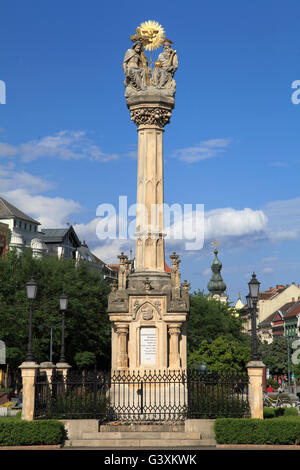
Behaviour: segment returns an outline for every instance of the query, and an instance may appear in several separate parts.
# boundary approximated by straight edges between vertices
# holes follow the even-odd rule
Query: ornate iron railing
[[[64,419],[95,418],[102,421],[153,422],[159,423],[168,421],[179,422],[189,418],[243,417],[249,415],[248,390],[248,375],[237,373],[209,373],[203,374],[198,371],[147,371],[142,373],[133,371],[93,372],[82,373],[77,371],[69,371],[65,377],[54,370],[53,374],[48,381],[46,374],[38,373],[35,386],[35,419],[51,418]]]

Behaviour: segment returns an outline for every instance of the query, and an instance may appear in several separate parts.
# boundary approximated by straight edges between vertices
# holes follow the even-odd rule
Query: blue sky
[[[44,228],[63,227],[67,221],[74,224],[79,234],[104,261],[115,262],[120,251],[129,249],[130,244],[121,240],[105,243],[96,238],[96,209],[101,202],[118,206],[118,195],[127,195],[129,205],[136,202],[136,165],[137,133],[126,106],[124,95],[122,63],[125,52],[131,45],[129,37],[141,22],[151,19],[159,22],[174,43],[179,59],[179,68],[176,74],[176,103],[171,122],[165,129],[164,141],[165,203],[205,204],[205,243],[202,250],[187,253],[182,243],[166,243],[166,258],[175,249],[180,253],[182,278],[190,281],[193,289],[206,289],[210,274],[209,269],[213,258],[211,240],[215,237],[220,241],[219,256],[223,263],[223,275],[231,301],[235,302],[239,292],[246,294],[253,269],[265,290],[274,284],[299,282],[300,194],[299,186],[300,166],[299,143],[300,106],[292,103],[292,82],[300,79],[299,1],[270,0],[252,1],[237,0],[152,2],[117,2],[53,0],[11,0],[1,5],[1,57],[0,79],[7,84],[6,105],[0,105],[0,195],[41,221]]]

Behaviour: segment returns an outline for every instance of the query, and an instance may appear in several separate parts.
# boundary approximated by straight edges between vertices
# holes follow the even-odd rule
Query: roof
[[[269,290],[259,293],[259,300],[269,300],[273,298],[275,296],[283,292],[288,286],[278,285],[274,288],[270,287]]]
[[[44,234],[43,239],[45,243],[59,243],[63,241],[66,236],[71,232],[79,248],[81,245],[80,240],[79,240],[73,227],[74,226],[70,226],[70,227],[58,229],[43,229],[42,233]]]
[[[166,262],[164,265],[165,272],[171,272],[171,270],[169,266],[168,266]]]
[[[275,321],[277,314],[279,314],[283,317],[286,318],[289,316],[294,316],[298,313],[300,312],[300,302],[289,302],[284,305],[271,314],[264,320],[260,322],[259,326],[265,326],[270,325],[271,322]],[[296,305],[297,303],[298,312],[294,314],[294,309]],[[293,312],[292,314],[290,313]]]
[[[300,301],[298,301],[294,303],[293,304],[288,311],[285,316],[285,318],[291,318],[297,316],[300,312]]]
[[[40,223],[23,212],[7,201],[4,198],[0,197],[0,219],[9,219],[14,218],[16,217],[21,219],[35,224],[40,225]]]
[[[118,272],[120,265],[121,264],[108,264],[106,265],[114,271]]]

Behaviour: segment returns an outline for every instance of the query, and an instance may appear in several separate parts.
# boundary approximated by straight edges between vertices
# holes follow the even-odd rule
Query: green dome
[[[212,296],[216,294],[219,295],[225,294],[224,293],[227,287],[222,278],[221,274],[222,264],[218,258],[217,256],[218,252],[216,248],[214,249],[215,257],[211,266],[211,269],[213,273],[207,287]]]

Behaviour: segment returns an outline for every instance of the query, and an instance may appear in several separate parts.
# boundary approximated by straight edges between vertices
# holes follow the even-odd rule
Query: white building
[[[0,222],[5,223],[9,228],[11,235],[9,245],[10,249],[15,248],[19,254],[21,252],[26,248],[32,248],[33,254],[34,256],[39,257],[48,251],[43,239],[43,235],[38,230],[40,223],[18,209],[0,196]]]

